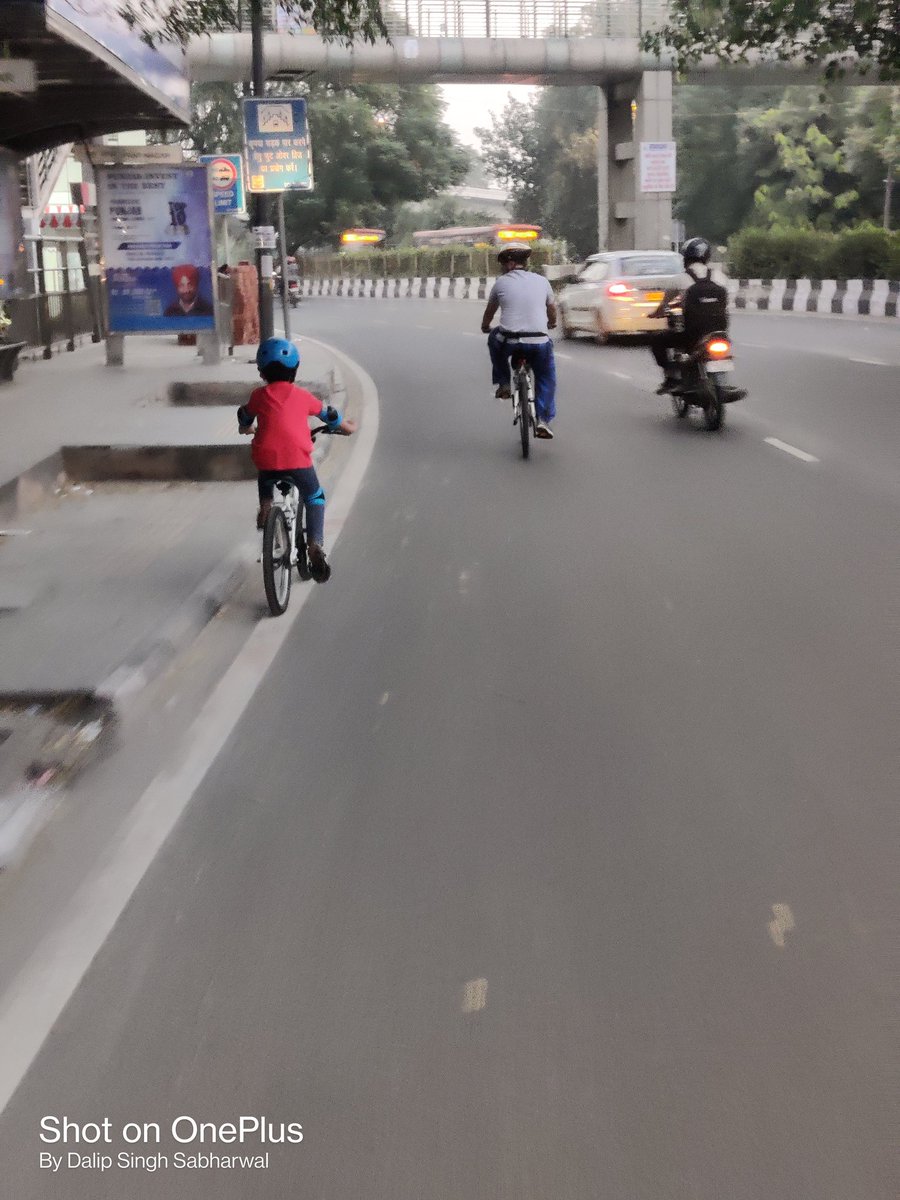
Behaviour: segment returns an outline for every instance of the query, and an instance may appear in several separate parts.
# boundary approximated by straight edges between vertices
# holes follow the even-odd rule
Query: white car
[[[590,333],[603,345],[611,336],[639,334],[667,329],[667,319],[651,316],[658,308],[667,290],[680,290],[688,282],[680,253],[665,251],[622,251],[590,255],[581,271],[558,293],[559,323],[563,337],[570,338],[576,333]]]

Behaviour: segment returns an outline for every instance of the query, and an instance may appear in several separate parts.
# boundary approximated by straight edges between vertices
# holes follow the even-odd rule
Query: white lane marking
[[[484,977],[467,982],[465,985],[461,1010],[465,1013],[472,1013],[485,1009],[488,983]]]
[[[620,371],[612,370],[608,372],[615,377],[625,381],[632,382],[633,380],[633,376],[629,374]]]
[[[379,706],[384,706],[388,701],[391,692],[384,692],[379,700]]]
[[[482,338],[486,336],[482,334],[471,331],[466,330],[461,332],[463,336],[466,336]]]
[[[872,365],[886,367],[890,365],[887,361],[871,358],[849,356],[848,361],[859,364]]]
[[[431,331],[435,327],[425,324],[421,323],[417,323],[413,326],[418,329],[427,330]]]
[[[573,355],[564,352],[556,351],[554,356],[558,359],[569,361],[573,361]]]
[[[788,905],[778,903],[772,905],[773,919],[768,925],[768,932],[775,945],[780,948],[785,947],[785,933],[795,930],[795,921],[792,911]]]
[[[776,438],[768,437],[763,440],[768,444],[773,446],[807,463],[813,463],[821,461],[814,456]]]
[[[261,620],[198,714],[179,755],[150,784],[107,849],[97,871],[82,884],[68,908],[66,918],[39,943],[25,965],[0,998],[0,1113],[5,1109],[64,1008],[116,924],[128,902],[231,735],[268,670],[280,653],[312,589],[296,589],[297,600],[282,618]],[[329,540],[336,543],[362,482],[377,439],[379,420],[377,391],[371,377],[341,352],[330,346],[326,347],[345,368],[361,380],[363,387],[363,419],[351,445],[353,451],[328,503]]]

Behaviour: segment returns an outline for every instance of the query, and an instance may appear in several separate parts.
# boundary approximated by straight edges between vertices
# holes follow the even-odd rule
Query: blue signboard
[[[98,197],[108,305],[108,326],[110,333],[193,332],[215,329],[215,296],[212,272],[212,246],[208,176],[206,167],[188,164],[175,166],[151,165],[98,168]]]
[[[131,29],[119,13],[116,0],[46,0],[46,19],[48,28],[103,59],[185,122],[190,120],[189,81],[185,53],[178,47],[164,44],[152,47],[142,40],[139,29]],[[144,4],[143,18],[161,24],[162,17],[152,15]]]
[[[199,160],[207,166],[212,192],[214,213],[218,215],[232,213],[241,213],[245,211],[244,188],[242,157],[238,155],[201,155]]]
[[[249,189],[250,193],[275,193],[290,190],[312,191],[313,187],[311,152],[307,122],[305,98],[244,99],[243,103]]]

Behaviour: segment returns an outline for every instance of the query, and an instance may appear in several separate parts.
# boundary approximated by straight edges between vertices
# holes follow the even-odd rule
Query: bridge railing
[[[618,37],[635,38],[664,22],[667,10],[666,0],[600,0],[587,4],[573,0],[396,0],[386,12],[386,22],[391,36],[481,38]]]
[[[668,8],[666,0],[559,0],[388,0],[382,5],[390,38],[409,36],[425,38],[494,38],[609,37],[636,38],[665,22]],[[286,32],[303,32],[303,26],[277,6],[277,1],[266,12],[268,28]]]

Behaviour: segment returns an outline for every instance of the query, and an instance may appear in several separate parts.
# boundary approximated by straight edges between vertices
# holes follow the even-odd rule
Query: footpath
[[[129,338],[124,368],[106,367],[104,344],[87,346],[45,362],[22,363],[13,383],[0,386],[0,799],[0,869],[12,859],[48,794],[64,786],[100,747],[122,707],[203,629],[238,585],[256,556],[256,490],[248,440],[237,435],[235,410],[258,380],[252,347],[235,347],[234,355],[216,366],[204,366],[193,347],[179,347],[172,337]],[[298,381],[326,399],[342,405],[344,384],[337,364],[323,348],[304,342]],[[326,456],[331,439],[316,454]]]

